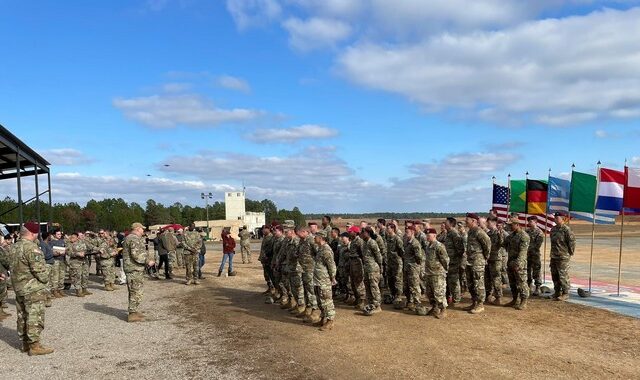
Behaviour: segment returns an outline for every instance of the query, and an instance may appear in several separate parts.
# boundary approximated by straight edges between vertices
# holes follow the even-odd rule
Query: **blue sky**
[[[140,202],[152,197],[163,203],[199,204],[201,191],[213,191],[220,199],[224,190],[246,186],[250,199],[273,198],[281,208],[299,207],[306,212],[437,211],[483,210],[490,207],[490,185],[493,174],[504,182],[507,174],[545,178],[550,167],[556,175],[569,172],[574,161],[578,170],[593,171],[598,160],[612,168],[621,168],[625,158],[639,165],[640,115],[640,4],[636,1],[518,1],[478,0],[471,5],[460,0],[407,0],[393,4],[383,0],[171,0],[88,2],[84,1],[4,1],[0,18],[0,122],[52,162],[54,201],[83,203],[90,198],[117,197]],[[16,191],[4,184],[8,195]]]

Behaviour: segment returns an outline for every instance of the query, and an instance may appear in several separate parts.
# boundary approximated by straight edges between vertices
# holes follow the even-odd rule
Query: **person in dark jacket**
[[[221,264],[218,273],[218,277],[220,277],[224,269],[225,265],[227,261],[229,262],[228,275],[231,276],[235,276],[236,272],[233,269],[233,258],[235,251],[236,244],[235,240],[231,235],[229,230],[224,228],[221,235],[223,243],[223,255]]]
[[[198,278],[200,279],[204,279],[202,272],[202,267],[203,267],[205,263],[206,245],[204,241],[203,242],[200,249],[198,265]]]
[[[50,275],[49,278],[47,297],[45,301],[45,307],[52,307],[52,281],[53,269],[54,261],[53,250],[49,243],[51,240],[51,234],[48,232],[44,232],[41,234],[41,238],[39,242],[39,246],[44,254],[45,263],[49,270]]]

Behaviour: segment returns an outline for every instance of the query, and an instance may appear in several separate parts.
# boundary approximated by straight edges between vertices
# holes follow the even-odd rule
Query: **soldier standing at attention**
[[[528,251],[527,254],[527,283],[530,289],[533,283],[536,289],[532,292],[534,296],[538,296],[542,284],[541,273],[541,249],[544,239],[543,231],[537,226],[537,217],[533,216],[529,216],[527,219],[528,223],[528,227],[526,231],[530,238]]]
[[[554,300],[559,301],[564,301],[569,298],[570,282],[569,272],[570,266],[570,260],[575,251],[575,236],[568,226],[565,224],[568,217],[567,213],[555,213],[555,220],[556,224],[551,231],[551,253],[550,268],[554,285]]]
[[[184,259],[186,270],[186,280],[185,285],[195,284],[196,285],[200,284],[198,277],[198,262],[200,250],[203,243],[202,238],[197,230],[196,232],[195,224],[191,224],[187,232],[185,232],[183,243],[184,249]]]
[[[124,271],[126,275],[128,292],[128,322],[140,322],[144,321],[144,315],[138,311],[140,303],[142,302],[145,270],[146,266],[151,266],[155,265],[154,259],[149,257],[148,252],[145,247],[145,241],[142,237],[144,233],[144,226],[140,223],[133,223],[131,227],[131,233],[124,239],[122,253],[123,259]]]
[[[279,266],[275,264],[279,261],[278,260],[280,255],[287,243],[285,239],[283,226],[278,225],[274,227],[273,249],[273,253],[271,261],[269,264],[271,267],[271,272],[273,277],[274,293],[271,297],[271,301],[279,301],[283,296],[287,295],[281,291],[280,283],[282,278],[282,273]],[[267,301],[268,304],[272,302]]]
[[[287,249],[285,264],[289,275],[289,284],[292,294],[288,310],[293,314],[298,314],[302,312],[306,309],[304,291],[302,283],[302,267],[298,261],[297,255],[298,247],[300,240],[295,231],[295,227],[291,229],[288,233],[291,237]]]
[[[349,254],[349,272],[351,283],[351,288],[355,298],[353,303],[355,308],[362,310],[364,308],[365,290],[363,279],[364,275],[362,258],[364,246],[364,242],[360,236],[360,228],[356,226],[351,226],[348,231],[350,235]]]
[[[500,248],[502,263],[502,284],[505,285],[509,284],[507,266],[508,259],[508,255],[504,246]],[[503,241],[505,241],[510,234],[505,230],[503,221],[498,221],[497,227],[499,232],[503,235]]]
[[[100,259],[101,272],[103,277],[105,291],[114,291],[115,289],[114,285],[115,279],[114,259],[117,253],[115,241],[108,232],[109,231],[101,230],[99,232],[98,248]]]
[[[320,314],[317,301],[314,290],[313,279],[315,262],[314,257],[316,249],[311,246],[314,245],[314,238],[310,233],[308,227],[300,227],[298,230],[298,235],[300,239],[297,252],[297,258],[302,268],[302,280],[304,291],[306,308],[304,312],[297,314],[296,317],[305,319],[303,320],[308,323],[314,318]]]
[[[274,286],[280,295],[279,301],[282,308],[286,309],[290,307],[292,295],[288,280],[289,274],[287,269],[286,260],[287,254],[292,237],[292,226],[287,224],[282,227],[283,231],[284,239],[278,251],[274,255],[272,262],[272,269],[276,282]]]
[[[339,253],[337,265],[337,271],[338,291],[340,298],[346,303],[354,303],[354,298],[350,294],[348,282],[349,282],[349,252],[350,236],[348,232],[345,232],[340,235]]]
[[[501,305],[502,291],[502,256],[501,252],[504,242],[504,238],[502,234],[497,228],[497,217],[492,215],[487,219],[488,227],[488,231],[487,233],[491,241],[491,249],[485,273],[486,298],[494,297],[492,304],[499,306]]]
[[[466,217],[466,224],[468,228],[467,245],[467,261],[466,270],[468,286],[472,297],[472,305],[465,309],[474,315],[484,311],[485,292],[484,275],[486,263],[491,251],[491,241],[488,235],[479,226],[479,216],[469,212]]]
[[[44,256],[36,242],[40,227],[37,222],[27,222],[20,228],[20,239],[11,248],[11,261],[10,266],[12,273],[11,278],[16,300],[17,318],[17,331],[22,343],[22,352],[28,352],[29,356],[50,354],[55,350],[41,346],[40,341],[40,334],[44,328],[45,312],[45,307],[44,303],[47,297],[47,285],[49,281],[49,271],[45,263]]]
[[[504,306],[514,307],[518,310],[524,310],[527,304],[527,300],[529,296],[529,288],[526,284],[527,266],[527,253],[529,245],[529,235],[522,229],[516,216],[512,216],[510,220],[512,229],[512,232],[506,240],[506,244],[508,255],[508,272],[511,291],[513,300]]]
[[[379,285],[381,274],[383,261],[381,251],[377,241],[378,234],[377,236],[371,227],[366,227],[361,234],[364,241],[363,258],[364,279],[367,301],[368,305],[372,305],[373,309],[369,314],[373,314],[381,311],[380,305],[382,301]]]
[[[259,260],[262,264],[263,268],[263,272],[264,278],[267,284],[268,288],[262,295],[274,294],[274,288],[271,271],[270,265],[273,248],[273,236],[269,227],[266,224],[263,228],[263,236],[259,258]]]
[[[428,314],[440,319],[445,317],[447,304],[446,297],[446,275],[449,264],[449,257],[443,244],[437,241],[437,231],[430,227],[427,231],[427,245],[425,253],[425,271],[427,292],[427,296],[432,307]]]
[[[455,218],[451,217],[448,217],[445,222],[445,228],[447,232],[445,238],[444,243],[449,259],[449,268],[447,274],[447,294],[450,298],[449,303],[453,306],[461,301],[461,280],[459,268],[461,267],[466,248],[464,240],[456,229],[457,222]]]
[[[77,233],[71,233],[69,240],[69,244],[66,249],[69,257],[70,277],[75,288],[77,297],[83,297],[86,295],[90,295],[91,293],[87,291],[88,281],[88,267],[86,255],[87,248],[83,240],[82,241]]]
[[[386,273],[387,279],[387,285],[393,300],[394,305],[400,305],[401,299],[403,292],[403,267],[404,245],[401,237],[398,236],[395,224],[389,223],[386,228],[387,263]]]
[[[326,230],[317,232],[314,239],[317,246],[314,269],[314,281],[315,291],[321,311],[321,317],[310,319],[314,325],[319,326],[321,331],[327,331],[333,328],[335,316],[335,309],[332,296],[332,286],[336,284],[336,266],[333,257],[333,252],[327,243]]]
[[[415,226],[411,225],[405,229],[405,241],[403,261],[404,269],[404,286],[406,297],[406,305],[405,309],[414,312],[421,303],[420,298],[420,277],[421,269],[424,263],[424,254],[419,242],[415,237],[416,230]]]
[[[251,257],[250,238],[250,234],[248,230],[247,231],[247,226],[243,226],[243,227],[239,233],[240,242],[242,259],[243,264],[249,263],[250,265],[252,262]]]
[[[11,315],[4,310],[7,306],[6,302],[8,295],[7,287],[8,273],[11,264],[10,255],[10,245],[0,233],[0,276],[4,277],[0,281],[0,321]],[[47,294],[46,304],[51,306],[50,294]],[[50,272],[52,265],[47,264],[46,266]],[[45,243],[45,245],[49,246]]]
[[[178,242],[176,249],[176,267],[179,268],[184,268],[184,249],[183,244],[184,238],[183,229],[179,229],[176,234],[176,238]]]
[[[465,294],[468,290],[467,277],[466,273],[467,259],[467,254],[466,250],[467,246],[468,232],[464,222],[460,221],[457,224],[457,230],[460,236],[463,239],[463,243],[465,248],[464,252],[460,261],[459,273],[461,294]]]

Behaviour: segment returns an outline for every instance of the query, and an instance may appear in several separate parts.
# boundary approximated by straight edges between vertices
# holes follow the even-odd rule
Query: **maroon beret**
[[[437,234],[437,233],[436,229],[432,228],[428,228],[426,231],[427,234]]]
[[[479,220],[480,218],[477,214],[473,213],[467,213],[466,216],[467,217],[472,219]]]
[[[38,234],[40,231],[40,227],[38,223],[36,222],[31,221],[29,222],[24,223],[23,227],[27,229],[29,231],[34,234]]]

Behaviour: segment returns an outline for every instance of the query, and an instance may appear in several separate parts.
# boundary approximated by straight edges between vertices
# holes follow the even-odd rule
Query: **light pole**
[[[209,194],[201,193],[201,199],[205,199],[206,209],[207,229],[207,240],[211,239],[210,238],[209,217],[208,205],[208,201],[210,198],[211,200],[213,196],[211,192],[207,193]]]

